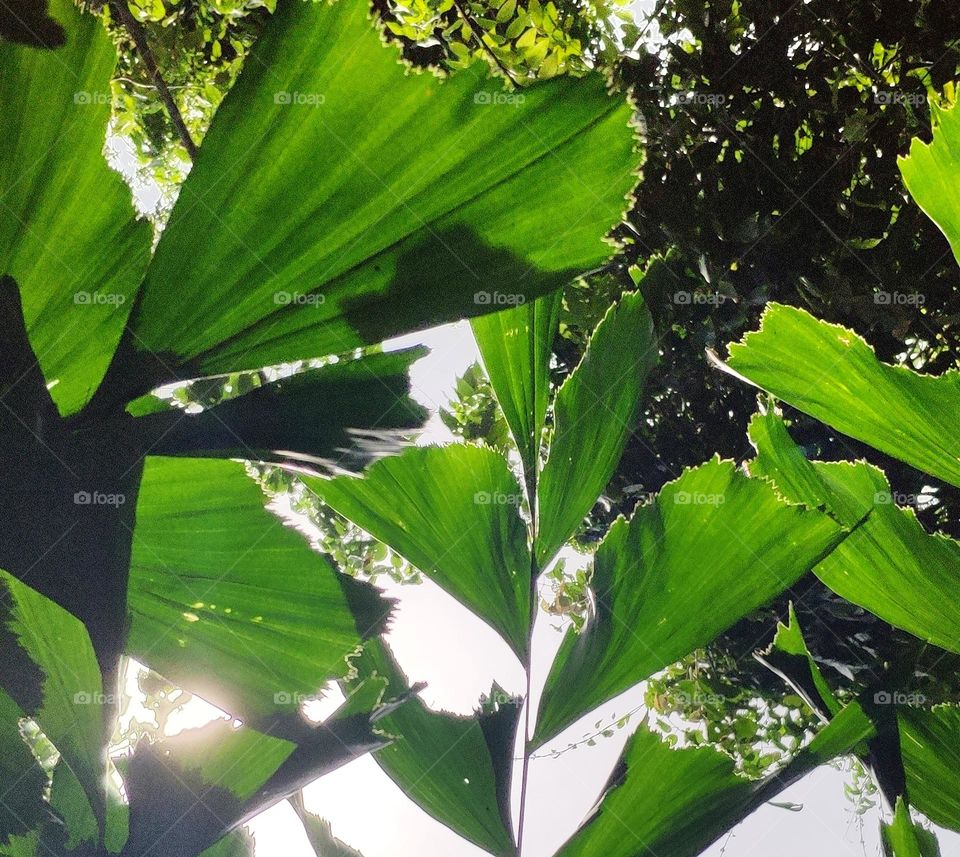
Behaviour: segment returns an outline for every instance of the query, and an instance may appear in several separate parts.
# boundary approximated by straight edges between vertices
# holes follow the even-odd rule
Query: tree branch
[[[196,160],[197,149],[175,101],[158,67],[142,26],[130,11],[125,0],[110,0],[110,7],[133,41],[137,52],[154,82],[177,133],[191,160]]]
[[[520,87],[512,72],[507,68],[496,54],[484,40],[484,32],[462,5],[461,0],[453,0],[453,4],[462,18],[469,27],[474,36],[478,41],[481,47],[490,57],[502,73],[510,82],[514,87]]]

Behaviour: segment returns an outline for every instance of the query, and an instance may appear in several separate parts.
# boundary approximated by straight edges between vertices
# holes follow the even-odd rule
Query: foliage
[[[477,296],[476,280],[529,301],[610,253],[602,241],[635,177],[630,108],[593,75],[531,87],[524,107],[497,110],[478,98],[495,84],[476,70],[440,84],[430,75],[408,75],[368,21],[365,3],[287,4],[267,22],[231,92],[219,108],[157,243],[134,214],[127,189],[101,158],[117,55],[101,24],[66,0],[53,0],[49,10],[66,35],[63,47],[0,44],[0,98],[8,124],[0,173],[0,337],[5,358],[0,374],[3,537],[0,541],[0,770],[23,780],[22,800],[0,814],[0,849],[22,853],[188,857],[250,853],[239,826],[333,768],[387,743],[372,725],[409,701],[411,690],[384,699],[382,680],[317,724],[300,717],[300,705],[331,681],[350,677],[362,642],[381,633],[392,607],[372,585],[343,574],[269,513],[243,459],[316,473],[357,469],[404,444],[426,415],[409,397],[408,368],[422,350],[382,351],[382,339],[493,308]],[[147,728],[118,733],[121,667],[127,654],[228,712],[229,718],[171,736]],[[535,236],[539,203],[581,215],[562,244]],[[407,148],[383,144],[401,106],[418,135]],[[609,188],[600,200],[566,174],[571,163]],[[365,91],[329,77],[352,62],[369,84]],[[367,161],[344,168],[344,132]],[[447,134],[449,159],[424,156],[425,142],[440,144]],[[454,168],[472,176],[454,186],[433,180]],[[161,718],[172,700],[162,688],[154,695]],[[477,147],[453,146],[466,124]],[[304,106],[298,87],[317,98]]]
[[[783,8],[771,0],[725,5],[713,15],[683,1],[654,11],[663,43],[619,67],[619,79],[645,100],[646,181],[619,236],[630,242],[614,264],[600,238],[617,219],[637,173],[632,107],[586,69],[617,41],[607,6],[447,2],[378,10],[402,48],[381,45],[364,0],[286,4],[159,2],[100,11],[114,38],[136,42],[120,61],[96,18],[59,0],[31,5],[32,39],[3,17],[0,98],[11,129],[0,144],[0,339],[3,343],[0,520],[0,773],[25,785],[0,806],[0,854],[232,857],[251,853],[242,826],[260,811],[290,797],[317,852],[352,853],[296,796],[315,778],[368,751],[417,805],[465,839],[500,857],[523,854],[530,759],[621,692],[646,682],[647,710],[591,814],[557,853],[692,857],[813,768],[852,756],[866,802],[875,784],[892,817],[881,830],[888,856],[933,857],[937,843],[911,812],[960,830],[956,769],[960,559],[954,529],[956,371],[924,375],[953,361],[950,306],[958,274],[935,255],[957,241],[960,108],[950,108],[958,46],[944,43],[946,8],[928,0],[900,34],[887,9]],[[493,686],[470,717],[430,710],[382,640],[392,606],[369,581],[384,572],[402,580],[430,578],[503,637],[527,675],[522,698]],[[398,451],[427,416],[409,397],[408,369],[421,350],[384,351],[385,339],[468,316],[482,361],[459,382],[460,401],[444,417],[465,442]],[[115,123],[181,187],[155,242],[100,156],[112,98]],[[542,579],[557,586],[548,612],[569,619],[535,711],[531,676]],[[141,103],[127,97],[167,74],[200,149],[189,175],[153,93]],[[890,158],[920,126],[921,91],[933,100],[934,135],[900,163],[907,187],[944,236],[903,200]],[[147,665],[140,679],[157,722],[128,722],[120,679],[131,654]],[[169,717],[193,693],[225,712],[204,727],[169,735]],[[759,316],[760,329],[729,349],[728,377],[701,372],[700,347],[736,336]],[[807,415],[788,424],[771,399],[733,442],[752,395],[746,380]],[[300,709],[337,682],[346,700],[319,724]],[[848,328],[846,306],[892,307],[864,316],[877,352]],[[938,509],[898,501],[901,486],[928,484]],[[896,290],[930,273],[923,314]],[[399,56],[459,70],[444,81],[402,66]],[[631,711],[583,740],[588,745],[630,723]],[[589,561],[587,571],[564,570],[571,546]],[[264,508],[264,492],[298,527],[285,526]],[[770,299],[793,297],[830,321]],[[835,460],[852,443],[869,461]],[[143,28],[164,62],[154,74]],[[509,90],[491,69],[525,86]]]
[[[634,21],[630,12],[620,8],[620,0],[572,0],[558,4],[507,0],[418,0],[410,4],[384,0],[373,5],[385,26],[385,35],[400,45],[405,59],[420,67],[431,66],[450,71],[469,69],[476,62],[490,63],[497,72],[522,85],[566,73],[587,74],[589,57],[599,55],[612,62],[623,39],[616,26]],[[170,90],[193,142],[202,140],[221,101],[234,84],[254,44],[278,6],[276,0],[125,0],[149,45],[160,76]],[[123,137],[135,160],[135,184],[146,191],[151,219],[161,225],[169,215],[180,186],[190,167],[190,156],[169,117],[155,79],[123,21],[118,18],[116,5],[104,4],[104,21],[119,50],[119,65],[111,86],[114,131]],[[524,96],[518,93],[504,102],[509,104]]]
[[[545,386],[552,338],[539,320],[556,319],[551,296],[474,323],[475,335],[496,396],[519,451],[514,476],[496,450],[465,444],[409,451],[370,467],[364,477],[308,478],[306,483],[328,504],[400,553],[500,633],[517,654],[529,677],[534,595],[538,577],[577,528],[572,510],[583,516],[611,473],[635,415],[653,345],[646,308],[638,294],[627,294],[607,313],[590,340],[583,361],[551,398]],[[717,459],[686,473],[628,521],[618,520],[596,552],[590,584],[592,608],[578,633],[570,630],[548,676],[535,722],[528,706],[521,722],[514,701],[502,713],[516,734],[525,755],[519,781],[522,805],[527,798],[526,768],[533,751],[606,700],[709,641],[716,634],[783,589],[846,537],[848,532],[821,512],[787,503],[764,482],[748,478]],[[497,802],[490,784],[510,780],[512,764],[491,750],[434,756],[437,750],[416,749],[424,735],[443,735],[467,725],[444,714],[421,711],[413,723],[406,709],[385,731],[398,742],[376,754],[381,765],[423,809],[466,838],[499,855],[522,851],[523,815],[520,811],[515,845],[508,817],[494,837],[490,828]],[[725,780],[731,817],[670,844],[670,853],[694,855],[750,804],[754,787],[766,796],[791,780],[786,774],[755,786],[733,772],[733,762],[711,748],[702,748],[692,769],[670,768],[672,753],[665,748],[664,766],[678,779],[673,787],[658,773],[634,772],[627,782],[630,790],[663,788],[677,799],[657,801],[665,829],[687,817],[699,798],[680,789],[696,779],[712,790],[699,765],[730,768]],[[850,750],[874,729],[855,704],[842,710],[805,751],[794,745],[798,769],[806,769],[810,752],[820,762]],[[376,648],[360,677],[384,676],[398,693],[406,684]],[[561,853],[595,847],[607,826],[587,823]],[[541,478],[550,466],[557,468],[557,484],[578,486],[564,498],[564,518],[555,518],[558,500]],[[585,464],[578,459],[611,418],[617,427],[601,439],[611,451]],[[632,740],[648,754],[660,739],[643,725]],[[758,775],[768,772],[772,760],[752,756],[743,767]],[[541,536],[540,523],[563,519],[561,535]],[[827,736],[843,724],[859,724],[835,745]],[[615,775],[603,801],[617,802],[620,780]],[[638,839],[637,848],[656,843],[660,828],[650,827],[650,839]],[[695,584],[706,560],[710,587]],[[753,572],[742,570],[762,555]],[[821,758],[818,741],[831,748]],[[485,733],[483,711],[475,721]],[[712,623],[704,622],[710,604]]]

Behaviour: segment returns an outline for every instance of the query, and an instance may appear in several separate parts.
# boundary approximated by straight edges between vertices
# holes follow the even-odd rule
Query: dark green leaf
[[[5,844],[10,836],[23,835],[38,825],[44,817],[43,792],[47,784],[47,777],[20,734],[19,721],[24,714],[6,692],[0,690],[0,845]]]
[[[770,647],[761,654],[756,655],[764,664],[780,675],[796,690],[815,713],[824,718],[837,714],[842,706],[833,693],[807,646],[792,602],[789,606],[789,625],[784,625],[778,622],[776,634]]]
[[[902,797],[898,797],[892,823],[880,823],[885,857],[941,857],[935,834],[912,822],[909,809]]]
[[[100,829],[105,827],[105,794],[104,785],[107,735],[104,726],[104,710],[115,702],[104,694],[100,672],[89,636],[83,624],[65,610],[5,572],[0,571],[0,651],[4,652],[0,665],[0,686],[24,714],[34,719],[79,782]]]
[[[145,857],[159,853],[173,857],[194,857],[244,821],[247,803],[278,769],[296,748],[292,743],[220,721],[199,729],[190,730],[152,745],[141,742],[123,774],[130,805],[129,837],[122,853],[124,857]]]
[[[494,704],[489,712],[469,717],[431,711],[415,697],[378,722],[378,728],[395,740],[374,754],[377,762],[406,795],[433,817],[476,845],[501,857],[516,854],[509,817],[510,775],[512,768],[513,741],[520,706],[507,699]],[[374,641],[367,645],[357,664],[360,678],[377,674],[387,678],[391,695],[408,691],[407,681],[385,644]]]
[[[842,711],[783,770],[765,780],[751,781],[735,773],[733,760],[709,747],[672,750],[657,735],[642,724],[626,748],[619,772],[615,774],[593,817],[562,848],[557,857],[646,857],[663,854],[672,857],[692,857],[785,788],[825,762],[848,751],[872,733],[872,725],[855,703]]]
[[[330,823],[305,809],[301,794],[297,795],[290,801],[303,825],[311,846],[314,850],[316,857],[363,857],[359,852],[345,844],[334,836]]]
[[[900,732],[900,745],[910,803],[939,826],[960,832],[960,780],[956,774],[960,769],[960,707],[941,705],[930,710],[900,706],[898,713]]]
[[[270,383],[196,414],[186,415],[182,410],[169,410],[138,418],[136,427],[144,436],[144,446],[157,456],[185,454],[299,463],[330,470],[358,470],[376,457],[399,450],[403,436],[423,424],[428,412],[409,397],[408,366],[427,352],[421,348],[342,361]]]

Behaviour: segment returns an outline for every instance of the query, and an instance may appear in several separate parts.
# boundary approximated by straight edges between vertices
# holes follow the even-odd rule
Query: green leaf
[[[255,849],[253,837],[242,829],[236,829],[203,852],[201,857],[255,857]]]
[[[881,470],[865,463],[807,461],[788,434],[781,418],[771,410],[752,419],[748,433],[759,454],[749,465],[751,474],[770,479],[787,499],[812,506],[823,506],[846,527],[857,529],[813,570],[819,578],[839,595],[916,636],[953,651],[960,651],[960,543],[944,536],[925,532],[912,509],[900,508]]]
[[[893,821],[889,824],[881,822],[882,841],[886,857],[940,857],[939,846],[933,833],[912,822],[909,809],[902,796],[898,796]]]
[[[43,794],[47,784],[47,777],[21,735],[19,729],[19,722],[23,714],[19,707],[8,694],[0,689],[0,846],[8,841],[8,837],[24,835],[41,822],[45,816]]]
[[[505,857],[516,853],[511,832],[509,811],[513,745],[519,710],[518,704],[509,700],[495,701],[491,711],[468,717],[431,711],[417,696],[377,722],[378,728],[395,740],[373,754],[379,765],[407,796],[433,817],[464,838],[493,854]],[[386,677],[391,695],[409,691],[407,681],[386,645],[377,641],[369,642],[357,662],[359,678],[377,675]]]
[[[105,705],[112,705],[114,701],[104,695],[100,672],[89,636],[83,624],[65,610],[4,571],[0,571],[0,649],[4,654],[0,667],[0,686],[25,715],[34,719],[81,785],[100,830],[105,827],[105,791],[104,787],[107,735],[104,726]]]
[[[128,648],[132,655],[169,679],[239,717],[265,717],[297,711],[298,696],[314,696],[327,680],[344,676],[349,672],[348,656],[357,651],[366,635],[380,630],[389,608],[372,587],[334,572],[327,560],[310,549],[305,539],[265,509],[263,493],[239,462],[148,457],[137,507],[129,586],[129,603],[132,619]]]
[[[830,759],[845,753],[872,733],[872,726],[858,705],[851,704],[829,723],[783,770],[765,780],[751,781],[735,773],[733,760],[709,747],[671,750],[656,733],[641,725],[625,750],[623,759],[595,813],[558,853],[558,857],[645,857],[662,854],[671,857],[694,857],[724,833],[784,789]]]
[[[426,354],[426,349],[416,348],[392,353],[381,353],[339,362],[270,383],[194,415],[171,409],[139,418],[133,430],[142,432],[144,446],[157,456],[186,454],[307,464],[317,468],[343,471],[360,469],[376,457],[399,450],[404,435],[423,424],[428,412],[409,397],[409,365]]]
[[[639,292],[625,293],[618,304],[612,306],[596,329],[580,363],[558,390],[554,406],[554,428],[549,451],[539,483],[537,560],[541,569],[577,529],[594,504],[615,470],[626,442],[632,431],[641,394],[648,373],[658,358],[652,320]]]
[[[124,857],[143,857],[160,853],[172,857],[194,857],[242,823],[248,810],[248,803],[295,750],[295,744],[221,721],[198,729],[191,729],[152,745],[142,741],[124,771],[124,782],[130,804],[129,837],[122,853]]]
[[[299,817],[316,857],[363,857],[360,852],[350,847],[334,836],[330,822],[306,810],[304,806],[301,794],[293,798],[290,802]]]
[[[929,710],[902,706],[897,709],[900,732],[900,745],[909,798],[912,805],[936,824],[955,831],[960,831],[960,783],[956,774],[960,767],[960,707],[941,705]]]
[[[667,484],[652,503],[638,507],[631,520],[617,519],[596,552],[592,582],[597,608],[580,633],[569,629],[551,669],[540,705],[534,743],[540,745],[589,711],[699,647],[789,587],[839,543],[847,533],[825,514],[784,502],[766,481],[746,478],[732,462],[716,458]]]
[[[562,302],[562,290],[515,308],[472,319],[472,327],[487,375],[521,455],[521,459],[528,479],[537,467],[549,395],[549,362]]]
[[[193,857],[268,808],[298,792],[319,777],[361,755],[384,746],[384,739],[373,731],[372,721],[383,714],[383,709],[356,714],[339,711],[319,725],[303,722],[295,743],[243,726],[238,728],[224,720],[182,733],[152,745],[141,743],[124,771],[124,781],[130,801],[130,835],[121,857],[154,857],[158,852],[170,857]],[[235,844],[220,843],[229,855]]]
[[[12,275],[20,284],[30,340],[47,381],[59,381],[50,391],[62,414],[74,413],[85,404],[103,377],[120,336],[149,257],[151,236],[149,224],[135,221],[130,192],[122,178],[108,167],[102,153],[110,110],[110,83],[116,62],[115,46],[95,16],[81,13],[70,0],[51,0],[50,11],[66,28],[66,45],[51,52],[0,41],[0,108],[5,122],[0,141],[0,274]]]
[[[781,676],[793,689],[797,691],[813,711],[824,718],[837,714],[842,706],[833,693],[807,646],[792,602],[789,606],[789,625],[778,622],[776,633],[770,648],[755,656],[769,668]]]
[[[76,849],[80,843],[96,843],[99,833],[97,821],[79,781],[68,766],[61,761],[54,767],[51,781],[49,801],[51,806],[63,821],[66,836],[65,847],[69,850]]]
[[[909,156],[898,158],[898,164],[908,190],[922,210],[933,220],[949,240],[956,259],[960,263],[960,110],[955,105],[948,109],[939,109],[935,112],[932,141],[928,144],[919,138],[912,139]]]
[[[601,238],[621,217],[638,162],[626,100],[609,96],[602,75],[563,79],[528,88],[509,104],[490,103],[501,88],[482,63],[441,83],[428,73],[411,73],[370,23],[367,0],[345,0],[336,4],[286,3],[277,10],[245,62],[237,82],[220,105],[157,248],[132,319],[132,335],[116,372],[136,374],[136,352],[150,351],[194,374],[216,374],[348,350],[444,321],[487,312],[503,300],[532,300],[605,260],[610,251]],[[559,233],[543,228],[543,211],[563,227]]]
[[[307,478],[303,481],[332,508],[393,549],[500,633],[521,659],[526,657],[530,619],[530,560],[525,527],[517,511],[523,495],[504,459],[490,448],[457,444],[448,446],[410,449],[401,455],[382,459],[369,467],[363,478],[345,476],[330,480]]]
[[[39,48],[51,50],[62,46],[67,38],[62,26],[54,19],[47,14],[48,0],[34,0],[30,3],[20,3],[13,9],[9,9],[6,5],[0,6],[0,31],[4,40]]]
[[[954,485],[960,485],[960,437],[955,430],[955,415],[960,412],[960,372],[951,370],[938,377],[922,375],[901,366],[891,366],[880,362],[866,341],[848,329],[819,321],[801,309],[770,303],[764,313],[759,331],[748,333],[740,344],[730,344],[728,366],[757,386],[841,432]]]

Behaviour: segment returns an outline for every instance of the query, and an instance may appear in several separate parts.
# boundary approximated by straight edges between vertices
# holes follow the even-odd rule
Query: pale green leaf
[[[325,558],[312,551],[304,538],[264,508],[264,494],[239,462],[148,457],[137,507],[129,586],[129,605],[132,616],[129,653],[164,676],[235,715],[267,717],[296,711],[299,697],[314,696],[328,680],[345,676],[350,669],[346,658],[359,648],[364,637],[380,630],[389,608],[372,587],[336,573]]]
[[[539,481],[537,559],[541,569],[576,531],[613,474],[628,438],[633,430],[641,395],[648,373],[657,360],[657,346],[651,317],[639,292],[623,294],[619,303],[611,307],[594,332],[580,363],[558,390],[554,405],[554,426],[549,452]]]
[[[0,105],[4,126],[0,147],[0,271],[19,282],[30,340],[47,381],[58,381],[50,391],[61,412],[68,415],[82,408],[104,375],[120,336],[149,257],[152,232],[147,222],[135,220],[129,187],[108,166],[102,153],[110,110],[110,84],[117,58],[113,43],[96,16],[81,13],[71,0],[51,0],[50,12],[66,29],[66,45],[50,52],[0,41]]]
[[[852,704],[837,715],[784,769],[764,780],[752,781],[736,774],[731,758],[709,747],[672,750],[657,735],[642,724],[626,748],[620,770],[615,774],[594,814],[558,853],[558,857],[649,857],[656,854],[672,857],[694,857],[724,833],[784,789],[820,765],[847,752],[872,734],[872,726],[857,704]]]
[[[543,743],[589,711],[713,639],[743,617],[787,589],[840,542],[847,532],[825,514],[784,502],[767,482],[748,478],[729,461],[714,459],[665,485],[652,503],[638,507],[631,519],[617,519],[596,552],[591,586],[597,606],[581,632],[569,629],[548,676],[537,719],[535,744]]]
[[[530,560],[525,527],[518,511],[523,494],[502,456],[487,447],[457,444],[444,447],[413,448],[398,456],[384,458],[372,465],[362,478],[345,476],[330,480],[305,477],[305,483],[336,511],[385,543],[499,632],[521,658],[526,655],[530,620]]]
[[[529,479],[537,465],[549,397],[549,362],[562,302],[562,292],[558,291],[524,305],[472,319],[472,326],[485,370],[508,425],[520,451],[524,469]]]
[[[292,2],[280,6],[246,60],[239,79],[219,107],[158,246],[131,322],[133,333],[117,367],[118,377],[134,370],[143,351],[161,354],[168,365],[189,365],[195,374],[209,374],[346,351],[403,332],[491,310],[501,294],[532,299],[560,286],[610,255],[602,237],[620,219],[637,164],[628,103],[607,93],[602,75],[563,79],[524,89],[521,97],[500,104],[501,85],[481,63],[444,81],[403,68],[396,47],[385,47],[370,21],[367,0],[342,0],[336,4]],[[562,228],[544,230],[543,212]]]
[[[916,468],[955,485],[960,485],[960,435],[955,431],[960,405],[960,372],[952,370],[940,376],[922,375],[902,366],[892,366],[880,362],[867,342],[849,329],[817,320],[804,310],[773,303],[765,310],[759,331],[748,333],[740,344],[730,344],[727,365],[755,385],[830,426]]]

